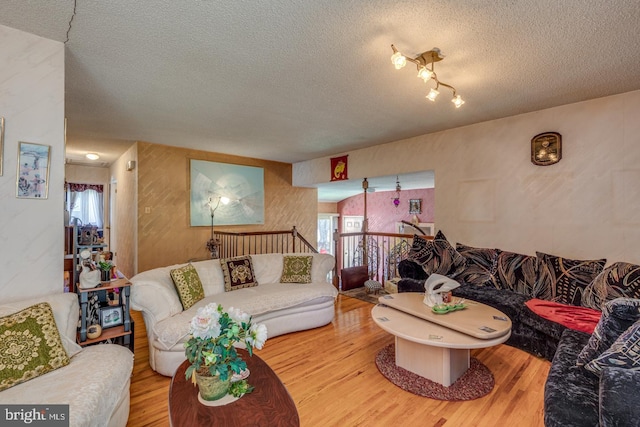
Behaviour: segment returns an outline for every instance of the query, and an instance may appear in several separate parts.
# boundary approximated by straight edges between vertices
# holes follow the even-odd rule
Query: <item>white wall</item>
[[[452,243],[459,242],[474,246],[498,248],[532,255],[540,251],[571,258],[607,258],[608,262],[625,261],[640,264],[640,90],[627,93],[559,107],[421,136],[348,153],[350,179],[426,170],[435,170],[435,222]],[[530,139],[545,131],[558,131],[563,137],[563,159],[555,165],[542,167],[530,163]],[[293,185],[301,186],[328,181],[330,163],[328,157],[293,164]]]
[[[0,25],[0,116],[5,117],[5,133],[3,174],[0,178],[0,302],[63,291],[63,260],[64,246],[63,230],[64,134],[64,47],[62,43],[46,39]],[[18,141],[50,145],[51,153],[48,198],[44,200],[16,199],[16,182]]]

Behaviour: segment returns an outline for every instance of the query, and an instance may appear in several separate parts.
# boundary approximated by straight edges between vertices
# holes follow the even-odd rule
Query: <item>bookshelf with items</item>
[[[125,278],[121,278],[101,283],[98,287],[86,289],[77,288],[80,304],[80,325],[77,335],[77,343],[83,346],[106,341],[115,342],[128,347],[133,351],[133,332],[134,324],[130,316],[130,289],[131,283]],[[97,308],[97,313],[90,313],[92,306]],[[90,298],[97,298],[96,305],[90,302]],[[97,318],[97,323],[89,324]],[[110,294],[115,296],[113,300]],[[102,295],[106,296],[103,300]]]

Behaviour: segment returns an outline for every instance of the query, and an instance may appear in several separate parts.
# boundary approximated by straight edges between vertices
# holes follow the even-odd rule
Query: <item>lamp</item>
[[[396,192],[396,196],[393,200],[393,204],[394,204],[396,208],[400,205],[400,195],[401,187],[400,185],[398,176],[397,175],[396,186],[395,190]]]
[[[439,94],[438,87],[443,86],[452,89],[452,101],[457,109],[466,102],[456,92],[454,87],[439,80],[434,70],[434,63],[441,61],[444,57],[439,49],[437,48],[424,52],[414,58],[410,58],[405,56],[392,44],[393,55],[391,57],[391,61],[396,69],[401,69],[406,65],[407,61],[416,64],[418,72],[417,77],[422,79],[426,83],[433,79],[436,84],[436,88],[431,88],[429,92],[426,96],[428,100],[434,102]]]
[[[213,197],[209,197],[207,204],[209,206],[211,217],[211,237],[206,244],[206,249],[210,252],[212,260],[213,259],[219,258],[219,254],[220,240],[215,237],[214,230],[214,215],[221,202],[226,205],[230,202],[229,198],[223,196],[219,196],[215,197],[211,196]]]

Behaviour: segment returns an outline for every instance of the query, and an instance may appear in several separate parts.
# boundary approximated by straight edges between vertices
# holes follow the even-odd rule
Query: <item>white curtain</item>
[[[103,185],[71,184],[67,184],[67,209],[70,214],[70,225],[73,225],[74,218],[77,218],[85,225],[93,224],[98,228],[103,228],[104,219],[103,218],[104,207],[103,200]]]

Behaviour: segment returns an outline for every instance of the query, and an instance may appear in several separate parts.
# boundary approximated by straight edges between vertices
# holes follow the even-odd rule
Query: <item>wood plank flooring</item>
[[[341,295],[337,299],[335,320],[324,327],[268,339],[264,349],[255,352],[271,366],[284,383],[297,406],[302,426],[400,426],[409,425],[432,426],[543,426],[543,390],[550,363],[508,346],[502,345],[487,349],[472,350],[472,354],[490,368],[494,375],[496,385],[491,393],[479,399],[463,402],[444,402],[414,395],[395,386],[380,374],[375,364],[375,356],[381,348],[393,342],[393,337],[376,326],[370,318],[371,304]],[[168,426],[168,394],[170,379],[155,373],[149,367],[146,333],[141,313],[132,312],[135,322],[135,363],[131,387],[131,407],[128,426]]]

